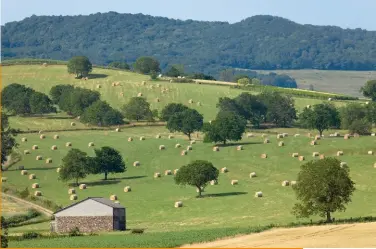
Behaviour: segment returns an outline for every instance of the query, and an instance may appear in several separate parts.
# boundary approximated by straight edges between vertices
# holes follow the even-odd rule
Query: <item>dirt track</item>
[[[376,247],[376,222],[371,223],[362,223],[338,225],[331,225],[293,228],[279,229],[275,229],[257,234],[246,235],[217,241],[199,244],[186,245],[181,247],[188,248],[227,248],[232,247],[243,248],[241,247],[254,248],[260,247],[267,248],[273,247],[308,248],[341,247],[345,248],[354,247]]]

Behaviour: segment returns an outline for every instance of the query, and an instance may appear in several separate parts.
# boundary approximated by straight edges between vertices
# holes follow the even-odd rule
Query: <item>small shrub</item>
[[[28,191],[28,187],[27,187],[22,191],[20,192],[19,196],[23,199],[27,198],[30,194],[29,189]]]
[[[83,236],[81,235],[84,235],[80,232],[78,227],[74,227],[76,228],[71,229],[68,235],[69,235],[69,237]]]
[[[367,135],[371,133],[372,128],[372,124],[365,119],[360,119],[362,120],[355,120],[350,124],[349,128],[349,132],[352,133],[357,133],[361,135]]]
[[[143,234],[144,233],[144,229],[132,229],[131,232],[133,234]]]
[[[41,235],[41,234],[34,232],[26,232],[22,234],[22,239],[34,239],[42,236]]]

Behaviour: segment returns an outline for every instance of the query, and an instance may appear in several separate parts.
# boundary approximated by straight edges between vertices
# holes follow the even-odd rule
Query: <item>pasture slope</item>
[[[347,140],[327,136],[331,131],[325,132],[326,138],[319,141],[317,146],[309,145],[312,138],[305,135],[309,131],[292,128],[257,131],[252,139],[245,136],[242,141],[220,147],[220,152],[212,152],[212,144],[202,143],[202,134],[195,134],[196,143],[187,156],[181,156],[180,151],[190,144],[187,137],[176,133],[172,139],[168,139],[169,132],[163,127],[143,127],[125,128],[118,132],[113,130],[68,131],[49,132],[48,130],[70,128],[71,118],[63,114],[58,114],[45,117],[11,117],[10,122],[11,127],[25,130],[44,130],[45,139],[40,139],[40,134],[34,133],[18,134],[17,139],[19,146],[16,150],[22,155],[26,149],[31,151],[2,175],[8,179],[2,186],[22,190],[28,187],[32,193],[31,185],[35,182],[39,183],[42,196],[37,198],[52,200],[63,207],[74,202],[69,200],[68,184],[58,180],[57,169],[70,147],[66,147],[66,142],[71,142],[73,147],[87,152],[90,156],[94,155],[93,147],[88,147],[88,142],[94,142],[94,149],[109,145],[120,151],[127,166],[127,172],[109,175],[110,180],[104,181],[102,175],[91,175],[80,181],[89,187],[85,190],[77,189],[78,201],[90,196],[99,196],[108,197],[113,194],[117,195],[121,203],[127,207],[127,225],[128,229],[145,228],[145,234],[141,236],[124,233],[105,234],[98,236],[75,238],[60,238],[45,240],[37,240],[32,244],[36,247],[54,247],[71,245],[89,247],[103,246],[136,247],[178,246],[182,244],[207,241],[222,237],[255,232],[248,227],[266,226],[272,224],[287,224],[296,220],[290,211],[296,200],[291,187],[282,187],[281,182],[285,180],[295,180],[300,167],[304,163],[290,156],[295,152],[305,156],[307,160],[317,160],[311,156],[314,151],[327,156],[335,156],[338,149],[345,152],[339,159],[348,163],[357,189],[354,194],[353,201],[347,208],[346,212],[334,214],[335,219],[365,216],[376,216],[376,188],[374,181],[376,174],[376,156],[366,155],[369,150],[376,150],[376,137],[363,137]],[[3,67],[3,87],[13,82],[24,84],[47,94],[52,86],[58,84],[72,84],[91,89],[96,89],[101,93],[101,98],[118,108],[139,92],[143,92],[154,108],[160,109],[169,102],[179,102],[187,104],[189,99],[201,102],[203,106],[191,105],[204,115],[206,120],[212,119],[217,111],[215,105],[219,97],[234,97],[243,91],[222,86],[203,85],[148,81],[148,77],[129,72],[109,70],[95,68],[93,72],[96,78],[87,80],[76,80],[66,73],[66,66],[19,66]],[[210,160],[217,168],[227,167],[230,172],[220,175],[218,185],[208,186],[204,191],[205,198],[195,198],[196,190],[192,187],[180,187],[174,184],[173,176],[165,176],[163,171],[176,169],[196,159]],[[11,229],[11,234],[28,230],[48,231],[49,222],[26,227]],[[296,106],[301,110],[304,106],[322,102],[321,100],[296,98]],[[291,135],[283,139],[285,146],[279,148],[276,133],[287,132]],[[16,169],[22,165],[27,169],[29,174],[36,174],[36,179],[30,180]],[[271,144],[264,144],[260,132],[268,132]],[[27,241],[12,241],[10,246],[16,247],[26,246]],[[263,191],[264,198],[254,198],[255,191]],[[174,208],[174,201],[183,201],[183,208]],[[153,178],[154,172],[160,172],[163,176],[157,180]],[[132,192],[123,193],[124,186],[132,186]],[[112,88],[111,83],[119,80],[121,86]],[[245,150],[239,151],[235,150],[237,144],[242,144]],[[140,167],[133,167],[133,161],[140,161]],[[239,185],[230,185],[233,179],[239,180]],[[162,151],[158,149],[159,145],[166,145],[166,150]],[[259,158],[262,153],[269,154],[267,159]],[[78,128],[85,128],[85,125],[75,121]],[[256,172],[257,177],[253,178],[248,177],[251,172]],[[345,105],[346,101],[336,102],[337,106]],[[168,88],[167,93],[161,94],[161,88]],[[32,145],[39,145],[39,150],[32,150]],[[52,158],[52,163],[45,163],[46,158]],[[181,144],[183,148],[174,148],[177,143]],[[131,143],[127,141],[128,137],[135,138]],[[156,138],[156,134],[162,134],[161,140]],[[53,139],[54,134],[58,134],[60,139]],[[139,136],[145,136],[146,140],[140,141]],[[57,145],[57,150],[51,150],[52,145]],[[42,156],[43,160],[35,160],[38,155]],[[157,97],[161,99],[160,103],[153,101]],[[294,137],[294,133],[301,133],[300,137]],[[141,81],[147,81],[146,86],[142,86]],[[27,137],[27,142],[21,142],[23,137]],[[120,97],[120,92],[124,92],[124,97]],[[96,88],[99,83],[102,87]]]

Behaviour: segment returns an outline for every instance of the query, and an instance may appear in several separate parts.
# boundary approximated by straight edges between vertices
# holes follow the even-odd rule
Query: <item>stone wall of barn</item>
[[[76,217],[68,216],[64,217],[63,215],[59,217],[55,217],[56,227],[56,232],[63,233],[67,233],[76,227],[82,232],[86,233],[104,231],[113,231],[113,216],[74,216]]]

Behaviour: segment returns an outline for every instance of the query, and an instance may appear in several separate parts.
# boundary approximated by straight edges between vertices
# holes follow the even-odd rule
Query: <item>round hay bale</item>
[[[94,145],[93,141],[92,143],[91,141],[88,145],[88,147],[93,147]]]
[[[123,94],[125,93],[121,92],[118,94],[123,97],[125,95]]]
[[[67,142],[66,145],[66,147],[71,147],[72,145],[72,143],[71,142]]]
[[[210,183],[210,185],[217,185],[219,183],[215,180],[211,180]]]
[[[291,181],[290,184],[292,186],[296,185],[298,183],[295,181]]]
[[[166,149],[164,145],[160,145],[159,148],[159,150],[165,150]]]
[[[51,158],[47,158],[46,160],[46,164],[48,164],[52,163],[52,159]]]
[[[21,142],[27,142],[27,138],[25,137],[24,136],[21,140],[23,141]]]
[[[68,194],[75,194],[76,192],[76,190],[72,188],[71,188],[69,189],[68,190]]]
[[[247,136],[247,138],[250,138],[255,136],[251,133],[248,133]]]
[[[142,97],[143,95],[141,92],[137,94],[137,97]]]
[[[130,186],[126,186],[124,189],[124,192],[131,192],[131,187]]]
[[[283,138],[283,134],[277,134],[277,139],[279,139]]]
[[[156,102],[160,102],[160,99],[158,98],[155,99]]]
[[[99,85],[98,83],[96,86],[97,89],[100,89],[101,87],[100,83]]]
[[[348,162],[341,162],[340,165],[340,167],[348,166],[347,163]]]
[[[267,154],[263,153],[265,154],[261,154],[261,158],[264,159],[268,158],[267,157]]]
[[[71,122],[71,126],[75,126],[76,125],[75,122]]]
[[[157,172],[155,173],[154,174],[154,178],[160,178],[161,176],[162,175],[158,172]]]
[[[55,140],[60,138],[59,135],[55,134],[53,138],[55,139]]]
[[[197,102],[197,106],[201,106],[201,102]]]
[[[175,147],[176,148],[180,148],[182,146],[180,144],[176,144]]]
[[[310,145],[315,146],[313,145],[317,145],[317,141],[315,140],[314,140],[310,142]]]
[[[47,63],[43,63],[42,65],[43,67],[47,67],[49,65]]]
[[[30,152],[29,150],[24,150],[24,154],[26,155],[31,153]]]
[[[158,133],[156,136],[157,139],[160,139],[161,137],[160,133],[159,135]]]
[[[141,84],[141,85],[145,86],[143,85],[146,85],[146,81],[142,81]]]
[[[372,133],[371,136],[376,136],[376,133]]]
[[[223,167],[222,169],[221,167],[221,173],[227,173],[228,171],[227,167]]]
[[[57,146],[55,145],[54,144],[51,148],[51,150],[57,150]]]
[[[193,150],[193,147],[191,146],[187,146],[187,151],[189,151]]]
[[[344,154],[343,151],[337,151],[337,156],[342,156]]]
[[[58,173],[62,170],[61,169],[60,167],[56,169],[57,174]]]
[[[6,182],[7,180],[7,178],[5,177],[1,177],[1,182]]]
[[[42,192],[40,191],[35,191],[34,194],[34,196],[42,196]]]
[[[279,147],[281,147],[285,145],[283,141],[280,141],[278,144]]]
[[[294,137],[299,137],[301,135],[299,134],[295,134]]]
[[[290,182],[286,180],[282,182],[282,186],[289,186],[290,184]]]
[[[374,163],[374,168],[376,168],[376,163]]]
[[[255,193],[255,197],[259,197],[257,198],[263,197],[263,193],[260,191],[259,191]]]
[[[136,167],[140,166],[140,162],[139,161],[135,161],[133,164],[134,167]]]
[[[241,145],[240,145],[235,148],[239,151],[243,150],[243,146]]]
[[[110,198],[110,200],[115,201],[118,199],[116,195],[111,195]]]
[[[188,103],[190,104],[194,103],[192,99],[189,99]]]
[[[328,101],[332,101],[332,98],[328,98]]]
[[[36,179],[36,175],[34,174],[30,174],[29,176],[29,180]]]
[[[269,139],[265,139],[264,142],[264,144],[266,144],[270,143],[270,140]]]
[[[33,183],[32,186],[33,189],[39,188],[40,187],[39,183]]]
[[[368,151],[368,155],[373,155],[375,153],[372,151]]]
[[[299,161],[304,161],[305,159],[305,157],[303,156],[299,156]]]
[[[121,131],[120,128],[116,128],[115,131],[116,132],[120,132]]]
[[[306,107],[307,109],[311,108],[311,105],[307,105]]]
[[[86,184],[80,184],[79,187],[80,190],[83,190],[87,188]]]
[[[322,153],[319,157],[319,159],[325,159],[325,155],[323,154]]]
[[[212,150],[216,152],[220,151],[219,150],[219,148],[220,147],[216,146],[215,147],[214,146]]]
[[[33,145],[32,148],[32,150],[38,150],[39,149],[38,145]]]
[[[166,177],[168,175],[172,175],[172,171],[170,170],[166,170],[165,173]]]
[[[282,135],[284,138],[289,136],[289,134],[287,133],[283,133]]]
[[[43,133],[41,136],[40,134],[40,139],[45,139],[45,135]]]
[[[42,156],[38,155],[37,157],[36,155],[36,160],[42,160],[43,159]]]
[[[251,174],[250,172],[250,178],[252,178],[257,177],[256,172],[252,172]]]
[[[174,208],[175,206],[175,208],[179,208],[183,207],[183,202],[182,201],[179,201],[175,202]]]
[[[190,143],[191,145],[196,144],[196,141],[195,140],[191,140]]]
[[[182,150],[181,152],[181,156],[183,156],[187,155],[188,152],[186,150]]]
[[[158,88],[162,86],[160,84],[156,84],[156,88],[157,86]]]
[[[142,136],[138,139],[141,141],[145,140],[145,137]]]
[[[231,185],[238,185],[238,180],[231,180]]]
[[[173,139],[175,137],[173,135],[169,135],[168,138],[169,139]]]
[[[298,157],[299,157],[299,154],[297,153],[292,153],[292,157],[295,157],[293,158]]]
[[[70,194],[70,200],[73,200],[71,201],[76,200],[77,200],[78,196],[76,194],[72,194],[71,196]]]
[[[131,138],[130,136],[128,139],[128,142],[132,142],[133,140],[132,136]]]
[[[316,135],[314,139],[316,140],[320,140],[321,138],[321,136],[320,135]]]
[[[345,134],[344,137],[345,141],[346,140],[350,139],[351,135],[349,134]]]
[[[175,169],[173,172],[174,175],[176,175],[179,170],[180,169]]]
[[[319,152],[313,152],[312,155],[314,157],[318,157],[319,156]]]

